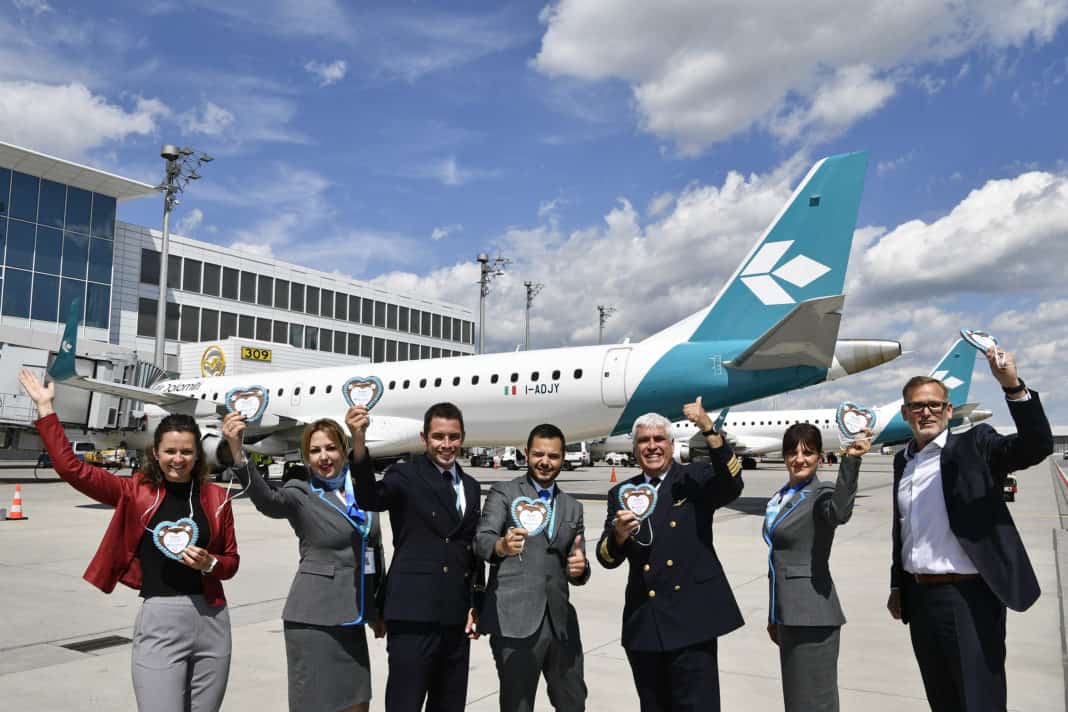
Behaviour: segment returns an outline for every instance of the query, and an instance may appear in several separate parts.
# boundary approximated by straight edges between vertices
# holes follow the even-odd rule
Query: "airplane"
[[[867,163],[866,152],[824,157],[815,164],[709,306],[638,342],[248,374],[160,381],[146,388],[75,375],[72,366],[53,369],[63,383],[145,403],[144,434],[123,433],[129,447],[144,448],[157,420],[172,411],[197,415],[205,428],[204,447],[214,467],[226,463],[227,450],[218,430],[220,415],[236,408],[248,416],[247,449],[271,456],[295,452],[303,425],[321,417],[340,419],[351,403],[365,404],[372,413],[366,441],[374,457],[383,459],[421,450],[422,414],[431,403],[450,400],[464,411],[467,445],[498,446],[522,443],[533,423],[555,422],[573,441],[627,432],[636,417],[652,410],[678,420],[683,404],[700,395],[709,408],[732,405],[843,377],[889,361],[902,353],[897,341],[838,339],[846,272]]]
[[[836,424],[837,408],[824,409],[749,411],[728,411],[720,416],[725,436],[741,459],[743,469],[755,469],[757,456],[781,453],[783,433],[790,425],[804,421],[820,427],[825,451],[831,452],[847,447]],[[963,339],[958,339],[928,375],[945,383],[955,412],[950,427],[973,424],[992,416],[992,411],[979,409],[977,403],[967,403],[977,350]],[[890,446],[903,444],[912,438],[911,430],[900,414],[901,398],[874,408],[876,415],[873,445]],[[698,437],[697,427],[687,420],[672,423],[672,432],[676,441],[676,457],[681,461],[687,459],[693,438]],[[602,459],[609,452],[629,453],[632,449],[632,438],[627,434],[606,438],[590,444],[595,459]]]

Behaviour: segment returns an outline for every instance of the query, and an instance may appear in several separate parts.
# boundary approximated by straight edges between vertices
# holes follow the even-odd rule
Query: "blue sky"
[[[535,347],[594,343],[597,304],[615,304],[607,338],[642,337],[706,305],[813,161],[831,152],[869,150],[870,166],[859,219],[843,335],[899,339],[912,354],[864,376],[775,399],[782,407],[891,399],[902,377],[932,366],[962,326],[991,329],[1019,353],[1025,378],[1049,392],[1055,420],[1068,423],[1068,409],[1055,400],[1068,348],[1068,293],[1063,286],[1068,227],[1068,169],[1063,117],[1068,116],[1068,0],[956,3],[813,0],[798,14],[796,3],[683,0],[668,5],[605,0],[545,3],[345,3],[322,0],[67,3],[56,0],[0,0],[0,139],[153,182],[161,178],[160,143],[187,144],[216,156],[174,216],[183,234],[477,307],[475,254],[500,251],[515,261],[494,285],[486,340],[497,351],[523,341],[523,280],[543,282],[531,325]],[[160,222],[160,201],[149,198],[121,205],[119,218],[153,227]],[[989,376],[977,378],[976,395],[1000,408]]]

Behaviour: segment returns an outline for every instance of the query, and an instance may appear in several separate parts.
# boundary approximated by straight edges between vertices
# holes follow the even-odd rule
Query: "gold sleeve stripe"
[[[600,552],[604,560],[609,563],[615,563],[616,560],[611,556],[608,550],[607,543],[607,538],[602,539],[600,546]]]
[[[731,459],[728,461],[727,466],[732,476],[737,476],[742,470],[741,464],[736,455],[732,455]]]

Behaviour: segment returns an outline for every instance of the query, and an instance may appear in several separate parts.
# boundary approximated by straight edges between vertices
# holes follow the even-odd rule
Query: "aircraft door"
[[[631,348],[614,348],[607,351],[603,362],[601,386],[602,390],[602,399],[605,405],[613,407],[621,407],[625,405],[627,400],[625,384],[625,375],[627,362]]]

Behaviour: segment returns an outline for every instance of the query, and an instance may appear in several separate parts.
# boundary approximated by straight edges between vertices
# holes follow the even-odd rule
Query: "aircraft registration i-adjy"
[[[781,453],[783,433],[791,424],[810,423],[820,428],[825,452],[831,452],[846,447],[836,423],[837,408],[797,410],[729,411],[721,418],[725,436],[741,459],[744,469],[756,468],[756,456]],[[946,384],[954,411],[951,427],[972,424],[993,416],[991,411],[978,409],[978,403],[967,403],[977,350],[962,339],[958,339],[928,375]],[[903,402],[901,398],[874,408],[876,414],[872,445],[899,445],[911,439],[912,434],[900,411]],[[596,459],[610,452],[628,453],[633,448],[630,433],[602,439],[589,445]],[[687,459],[690,441],[698,434],[695,425],[686,420],[672,423],[672,433],[676,441],[675,454],[681,459]]]
[[[236,408],[250,417],[245,441],[249,450],[274,455],[295,452],[303,424],[325,416],[341,421],[350,403],[363,403],[372,410],[367,440],[373,456],[384,458],[421,450],[422,415],[429,404],[450,400],[463,409],[468,445],[513,445],[524,442],[531,426],[541,422],[555,423],[574,441],[628,432],[636,416],[655,410],[674,420],[682,417],[682,405],[700,395],[708,408],[728,406],[838,378],[887,362],[900,355],[900,343],[882,340],[838,340],[845,279],[867,162],[866,152],[825,157],[813,167],[710,305],[638,343],[573,347],[402,362],[366,364],[245,375],[161,381],[147,389],[74,375],[72,348],[68,366],[59,357],[50,372],[64,383],[146,403],[146,440],[157,419],[170,412],[197,414],[206,430],[204,449],[215,458],[222,443],[217,427],[219,415]],[[123,433],[130,447],[144,447],[132,433]]]

